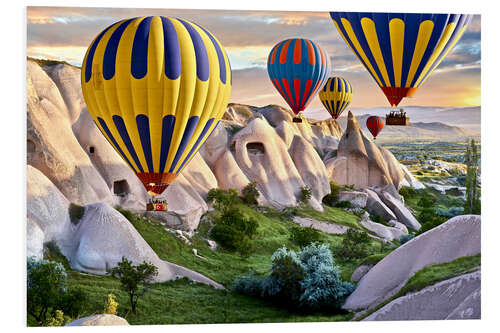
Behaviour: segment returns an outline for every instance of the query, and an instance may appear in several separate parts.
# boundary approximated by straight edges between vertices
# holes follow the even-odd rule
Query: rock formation
[[[460,257],[476,255],[481,252],[480,230],[481,220],[480,216],[474,215],[464,215],[452,218],[443,224],[412,239],[395,250],[375,265],[360,281],[356,289],[347,299],[344,305],[344,309],[361,309],[370,308],[393,296],[402,288],[409,278],[419,270],[429,265],[448,262]]]
[[[472,273],[466,274],[440,282],[430,286],[426,287],[419,291],[397,298],[364,319],[366,321],[384,321],[407,320],[433,320],[456,319],[481,319],[481,294],[480,290],[481,282],[481,275],[480,270]]]
[[[124,326],[128,326],[129,324],[127,320],[121,317],[115,315],[109,314],[97,314],[91,316],[80,318],[69,323],[64,326]]]

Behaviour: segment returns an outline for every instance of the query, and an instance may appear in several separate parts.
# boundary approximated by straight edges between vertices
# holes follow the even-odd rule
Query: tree
[[[236,189],[231,189],[225,190],[217,188],[213,188],[208,192],[207,197],[207,202],[209,203],[214,202],[214,208],[219,212],[223,213],[234,205],[239,202],[238,193]]]
[[[121,288],[128,293],[131,307],[133,313],[136,314],[136,308],[139,297],[144,295],[150,289],[150,284],[155,276],[158,274],[158,268],[152,264],[145,261],[139,265],[135,265],[124,257],[122,259],[117,265],[107,272],[112,276],[120,278]]]
[[[28,258],[27,265],[27,312],[33,316],[39,324],[45,323],[47,319],[47,315],[51,312],[55,312],[61,298],[66,292],[66,287],[67,275],[64,266],[60,263],[54,261],[44,260],[37,260],[33,258]]]
[[[246,185],[242,190],[242,201],[247,204],[250,205],[257,205],[260,194],[257,188],[258,182],[254,181]]]
[[[467,168],[466,181],[466,200],[464,209],[466,213],[473,214],[480,214],[481,208],[480,196],[479,181],[479,160],[478,149],[474,139],[473,138],[467,146],[465,156],[465,160]]]

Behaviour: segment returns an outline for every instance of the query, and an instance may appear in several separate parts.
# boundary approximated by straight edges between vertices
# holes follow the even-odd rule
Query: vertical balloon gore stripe
[[[293,58],[294,63],[297,64],[301,63],[301,45],[302,41],[300,39],[296,39],[295,42]]]
[[[310,65],[315,65],[316,63],[316,59],[313,45],[312,44],[309,40],[306,40],[306,42],[308,50],[308,60]]]
[[[181,61],[180,48],[178,36],[174,26],[170,19],[161,16],[162,26],[163,27],[165,62],[165,75],[171,80],[175,80],[180,76],[181,72]]]
[[[299,113],[298,112],[297,107],[294,102],[293,99],[289,84],[288,80],[284,78],[283,77],[282,81],[285,91],[287,97],[290,102],[290,105],[295,114]]]
[[[143,78],[147,73],[148,44],[150,26],[152,17],[145,17],[139,24],[136,30],[133,43],[132,50],[131,73],[134,78],[139,79]]]
[[[98,117],[97,118],[99,123],[107,136],[120,155],[135,173],[137,173],[137,171],[132,165],[123,151],[118,144],[108,127],[106,123],[102,118]]]
[[[90,78],[91,80],[92,70],[93,59],[94,57],[95,51],[101,39],[106,32],[117,23],[115,23],[104,30],[97,36],[94,42],[90,48],[86,59],[85,72],[85,82],[89,82]]]
[[[292,40],[288,40],[284,42],[282,48],[281,47],[280,58],[280,63],[283,64],[286,62],[287,57],[287,53],[288,47],[291,41]]]
[[[218,43],[212,34],[209,32],[204,28],[196,24],[195,25],[204,31],[211,41],[216,51],[218,59],[220,74],[220,79],[223,84],[227,83],[226,82],[226,66],[225,62],[224,55]]]
[[[172,137],[174,131],[176,119],[174,115],[168,115],[164,117],[163,116],[162,125],[161,147],[160,158],[160,163],[159,172],[164,173],[166,161],[169,153]]]
[[[112,118],[116,128],[118,131],[128,151],[138,168],[139,168],[140,172],[144,172],[144,170],[140,162],[132,143],[125,125],[124,121],[121,117],[117,115],[113,115]]]
[[[277,51],[279,44],[275,46],[274,47],[271,53],[270,58],[269,60],[268,58],[268,60],[270,64],[274,64],[275,60],[276,51]]]
[[[189,153],[184,160],[180,166],[177,171],[178,172],[183,169],[184,165],[189,161],[194,152],[196,152],[202,140],[205,136],[208,130],[212,124],[214,120],[214,118],[212,118],[208,120],[198,138]]]
[[[301,107],[300,100],[300,88],[301,84],[300,83],[300,79],[295,78],[294,81],[294,86],[296,102],[296,106],[299,108]]]
[[[197,31],[193,27],[192,25],[182,19],[178,19],[184,26],[187,30],[191,38],[195,52],[196,58],[196,65],[197,77],[202,81],[207,81],[209,76],[209,63],[207,51],[203,40]]]
[[[186,147],[190,140],[195,130],[199,120],[199,116],[194,116],[190,118],[189,119],[185,128],[184,133],[171,166],[169,170],[170,173],[174,172],[176,168],[178,162],[184,152]]]
[[[150,132],[149,120],[147,116],[141,114],[136,117],[136,120],[138,131],[140,138],[141,144],[149,171],[149,172],[153,172],[154,170],[152,155],[151,143]]]
[[[129,19],[120,24],[117,29],[113,32],[106,46],[103,59],[103,69],[102,71],[104,79],[107,80],[111,79],[115,75],[116,58],[118,46],[120,42],[121,37],[123,33],[126,28],[134,19]]]

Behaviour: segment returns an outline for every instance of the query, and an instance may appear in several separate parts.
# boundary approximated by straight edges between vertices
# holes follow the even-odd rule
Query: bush
[[[401,245],[407,242],[413,238],[414,238],[414,235],[412,234],[404,234],[406,235],[402,235],[399,239]]]
[[[272,257],[271,274],[261,280],[254,276],[252,272],[247,276],[236,278],[231,289],[237,292],[250,296],[263,298],[288,308],[299,308],[311,310],[338,310],[344,302],[346,297],[354,290],[354,286],[348,282],[341,281],[339,270],[335,263],[327,244],[317,245],[313,243],[297,253],[284,247],[277,250]]]
[[[330,181],[330,193],[325,196],[322,200],[323,204],[333,207],[337,203],[339,195],[340,192],[342,188],[336,182],[332,181]]]
[[[362,258],[368,256],[369,250],[370,238],[366,232],[362,231],[357,231],[354,229],[350,228],[346,233],[343,238],[342,247],[338,253],[343,257],[351,259],[358,258]]]
[[[406,201],[411,198],[413,198],[418,194],[417,190],[412,187],[407,186],[403,186],[399,191],[399,194],[403,196],[405,200]]]
[[[207,203],[214,203],[214,207],[217,211],[222,212],[228,209],[239,201],[237,189],[233,189],[223,190],[218,188],[214,188],[209,191],[207,195]]]
[[[88,295],[79,287],[73,287],[66,292],[61,298],[59,302],[59,308],[64,311],[64,313],[74,318],[84,311],[86,305],[88,301]]]
[[[290,240],[299,246],[304,247],[314,242],[319,242],[321,239],[321,235],[318,230],[314,229],[310,226],[311,227],[293,227],[289,230],[291,231]]]
[[[131,221],[135,218],[134,217],[133,213],[128,210],[121,208],[123,207],[118,206],[114,208],[121,213],[127,220]]]
[[[49,318],[47,321],[45,326],[54,327],[63,326],[71,321],[71,319],[69,316],[65,316],[63,311],[59,310],[56,310],[54,316]]]
[[[69,210],[70,219],[73,224],[77,225],[82,217],[83,217],[85,211],[85,207],[80,206],[73,203],[70,203]]]
[[[433,207],[435,202],[435,198],[427,195],[426,195],[421,198],[420,199],[417,204],[421,207],[424,208],[428,208]]]
[[[300,198],[301,203],[308,203],[312,196],[312,192],[310,188],[307,186],[303,186],[305,187],[301,187],[301,200]]]
[[[242,196],[241,198],[243,202],[249,205],[257,205],[258,203],[258,198],[260,195],[259,191],[257,189],[257,185],[258,183],[254,181],[255,182],[251,182],[242,189]]]
[[[446,194],[457,197],[461,197],[462,195],[462,191],[458,190],[460,189],[456,187],[448,189],[445,192]]]
[[[113,294],[111,293],[107,295],[107,299],[105,304],[104,311],[105,314],[111,314],[116,315],[117,311],[118,303],[116,300],[116,296]]]
[[[336,202],[335,207],[340,208],[352,208],[354,207],[350,201],[341,201],[337,203]]]
[[[144,295],[149,288],[149,286],[153,279],[158,273],[158,268],[152,264],[148,263],[145,261],[141,264],[135,265],[124,257],[122,259],[117,265],[108,271],[108,274],[114,277],[118,277],[120,280],[122,290],[128,293],[131,307],[133,313],[136,314],[137,303],[140,296]]]
[[[388,224],[386,220],[381,217],[382,216],[378,214],[376,215],[370,215],[370,219],[374,222],[382,224],[387,226]]]
[[[54,315],[59,306],[61,298],[67,291],[66,283],[67,279],[67,274],[64,266],[60,263],[54,261],[44,260],[37,260],[33,258],[28,258],[27,263],[27,313],[33,316],[39,324],[45,324],[47,321],[47,315]]]
[[[464,214],[464,207],[461,207],[453,206],[447,209],[439,208],[436,209],[436,214],[442,216],[449,218],[451,218],[455,216],[462,215]]]
[[[219,217],[215,219],[215,224],[210,233],[211,238],[220,244],[224,248],[231,251],[236,251],[245,256],[249,255],[252,249],[251,247],[250,240],[252,238],[257,234],[258,222],[252,219],[246,218],[241,214],[237,207],[226,208],[226,211]]]

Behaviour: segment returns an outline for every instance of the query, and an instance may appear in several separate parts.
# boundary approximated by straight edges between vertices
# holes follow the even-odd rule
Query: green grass
[[[298,216],[310,218],[326,222],[334,223],[358,229],[365,230],[359,223],[359,218],[355,215],[348,212],[342,209],[328,206],[324,205],[324,211],[320,212],[316,210],[309,206],[301,206],[297,211]]]
[[[392,301],[409,293],[419,291],[426,287],[437,283],[446,280],[465,274],[470,273],[478,269],[481,264],[481,254],[478,255],[461,257],[449,262],[427,266],[415,273],[400,290],[396,295],[381,303],[355,320],[361,320],[373,313]]]
[[[362,260],[359,265],[374,265],[376,264],[383,259],[390,253],[393,251],[386,251],[388,252],[374,254],[367,257]]]

